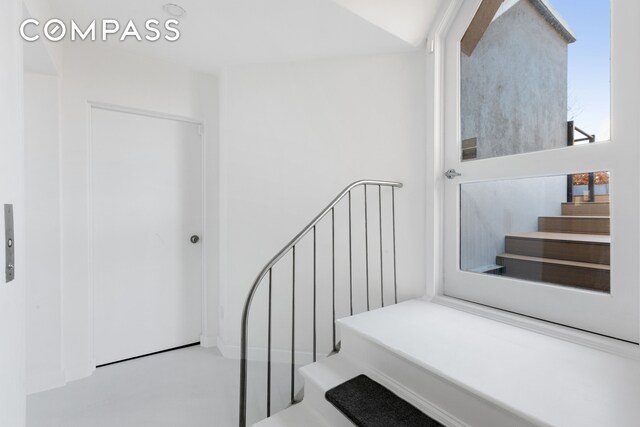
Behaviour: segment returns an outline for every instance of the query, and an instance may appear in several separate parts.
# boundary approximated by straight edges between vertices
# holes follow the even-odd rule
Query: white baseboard
[[[234,359],[240,359],[240,346],[236,344],[231,344],[225,341],[222,337],[218,337],[217,342],[217,347],[225,358]],[[291,363],[291,350],[272,349],[271,354],[271,361],[277,363]],[[248,360],[267,362],[267,349],[259,347],[249,347],[248,352]],[[313,353],[308,351],[295,351],[294,356],[296,365],[304,365],[313,363]],[[323,359],[328,355],[317,353],[317,359],[319,360]]]
[[[218,339],[220,339],[216,336],[202,335],[200,337],[200,345],[205,348],[212,348],[217,346],[218,344]]]
[[[61,370],[29,372],[27,374],[27,382],[26,387],[27,395],[33,394],[57,388],[66,385],[66,376],[64,370],[60,369]]]
[[[97,361],[93,360],[83,367],[81,367],[74,369],[67,366],[65,371],[66,383],[78,380],[89,377],[95,372],[96,368],[96,362]]]

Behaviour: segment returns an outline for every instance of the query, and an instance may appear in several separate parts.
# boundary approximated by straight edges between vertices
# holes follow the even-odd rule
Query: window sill
[[[522,315],[447,296],[437,296],[432,298],[431,302],[458,310],[531,331],[576,344],[611,353],[615,355],[631,358],[640,361],[640,346],[634,343],[600,335]]]

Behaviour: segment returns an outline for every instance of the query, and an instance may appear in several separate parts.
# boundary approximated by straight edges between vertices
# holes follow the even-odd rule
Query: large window
[[[638,342],[638,242],[638,133],[637,118],[628,112],[634,109],[639,73],[637,45],[638,32],[633,18],[640,10],[634,2],[599,0],[465,0],[447,36],[445,59],[445,166],[462,175],[450,174],[445,183],[444,294],[629,341]]]

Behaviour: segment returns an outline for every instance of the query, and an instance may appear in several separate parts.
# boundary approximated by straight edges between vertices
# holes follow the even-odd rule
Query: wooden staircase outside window
[[[521,279],[538,281],[605,292],[610,292],[610,204],[608,196],[600,196],[595,202],[582,202],[578,201],[562,203],[561,216],[538,217],[538,231],[521,234],[510,234],[505,237],[505,253],[496,256],[496,264],[503,266],[502,275]]]

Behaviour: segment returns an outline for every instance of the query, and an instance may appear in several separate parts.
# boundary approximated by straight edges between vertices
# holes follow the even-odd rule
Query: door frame
[[[201,208],[202,226],[200,239],[201,247],[201,281],[200,285],[201,309],[201,321],[200,346],[204,338],[209,336],[207,328],[207,289],[206,285],[207,249],[206,204],[206,143],[205,132],[203,120],[161,112],[134,108],[94,101],[87,101],[87,159],[88,169],[87,173],[88,179],[87,193],[88,203],[88,246],[89,250],[88,259],[89,284],[88,288],[90,332],[90,366],[94,371],[97,365],[95,355],[94,340],[95,336],[94,323],[94,280],[93,259],[94,237],[93,232],[94,228],[93,167],[92,110],[96,109],[180,122],[198,125],[201,148]]]
[[[635,344],[550,322],[445,295],[444,287],[445,211],[445,122],[446,88],[445,79],[446,37],[464,4],[473,0],[453,0],[443,6],[436,17],[434,28],[429,34],[425,48],[426,64],[427,127],[426,142],[428,146],[426,164],[427,202],[426,220],[427,226],[426,239],[427,255],[426,264],[427,278],[425,298],[433,302],[480,316],[582,345],[640,360],[640,346]]]

